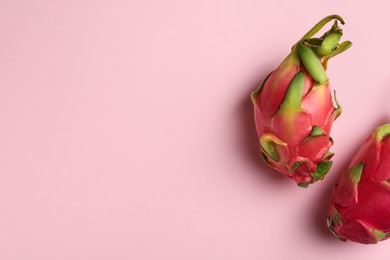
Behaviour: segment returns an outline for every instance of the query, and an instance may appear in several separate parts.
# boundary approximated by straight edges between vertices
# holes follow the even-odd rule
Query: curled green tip
[[[277,151],[277,145],[284,146],[286,146],[286,144],[274,135],[273,134],[265,133],[260,138],[260,144],[262,148],[266,155],[267,155],[273,160],[277,162],[279,161],[279,157]]]
[[[253,103],[255,104],[256,100],[256,96],[260,94],[262,91],[266,82],[271,75],[273,73],[271,72],[263,81],[256,90],[254,90],[251,94],[251,98]]]
[[[343,52],[350,48],[352,46],[352,42],[348,41],[344,41],[337,46],[335,50],[334,50],[323,58],[323,62],[325,69],[327,68],[327,64],[329,60],[330,59]]]
[[[304,39],[310,38],[323,28],[322,27],[332,20],[336,20],[340,21],[341,24],[345,24],[344,20],[338,15],[330,15],[324,18],[320,21],[311,29],[301,38]]]
[[[315,48],[315,51],[318,55],[323,56],[329,55],[331,53],[337,48],[338,44],[339,41],[342,35],[342,31],[338,25],[336,20],[333,25],[331,29],[324,34],[321,38],[323,40],[319,46]]]
[[[334,120],[335,120],[340,116],[342,112],[342,108],[340,104],[337,99],[336,94],[336,90],[334,90],[334,99],[337,106],[337,107],[334,112]]]
[[[374,135],[377,141],[379,142],[383,140],[386,136],[390,135],[390,124],[385,124],[379,127],[374,131]]]
[[[333,14],[335,15],[331,15],[328,17],[333,17],[333,19],[335,19],[339,21],[340,21],[340,22],[343,26],[345,23],[345,22],[341,16],[337,15]]]

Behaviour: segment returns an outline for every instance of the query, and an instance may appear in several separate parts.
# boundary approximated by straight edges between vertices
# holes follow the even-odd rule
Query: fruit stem
[[[339,20],[342,23],[340,24],[345,24],[344,20],[338,15],[331,15],[324,18],[320,21],[311,29],[302,37],[302,41],[304,39],[310,38],[316,34],[319,30],[321,30],[324,25],[331,21],[335,19]]]

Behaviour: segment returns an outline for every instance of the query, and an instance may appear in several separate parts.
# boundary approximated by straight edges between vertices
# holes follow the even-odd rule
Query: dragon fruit
[[[323,178],[330,169],[332,164],[330,160],[334,154],[328,150],[333,143],[330,133],[333,121],[341,114],[342,110],[335,97],[336,108],[334,107],[326,70],[329,59],[348,49],[353,43],[346,41],[339,44],[342,32],[337,22],[344,24],[343,19],[337,15],[331,15],[321,20],[293,46],[291,52],[284,60],[264,81],[256,90],[252,92],[251,97],[254,106],[255,122],[263,158],[266,164],[293,180],[301,187],[306,187],[310,184]],[[322,27],[333,20],[334,24],[324,35],[318,38],[312,38]]]
[[[386,124],[377,128],[368,138],[352,160],[347,169],[342,175],[339,184],[335,186],[328,219],[328,227],[337,237],[344,241],[349,240],[366,244],[373,244],[386,239],[390,238],[390,124]]]

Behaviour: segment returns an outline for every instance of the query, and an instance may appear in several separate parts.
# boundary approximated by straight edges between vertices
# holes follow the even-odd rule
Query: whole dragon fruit
[[[349,48],[353,44],[348,41],[338,44],[343,32],[338,25],[338,21],[344,24],[343,19],[337,15],[331,15],[321,20],[293,46],[291,52],[279,66],[264,81],[251,95],[254,108],[256,127],[264,160],[266,164],[297,182],[299,186],[305,187],[324,177],[331,167],[332,163],[330,159],[334,154],[328,151],[333,142],[329,134],[334,120],[340,115],[342,110],[336,100],[337,108],[334,108],[328,78],[325,71],[329,59]],[[333,27],[319,38],[311,38],[326,24],[335,19]]]
[[[352,160],[347,169],[342,175],[339,184],[335,186],[328,219],[328,227],[337,237],[344,241],[349,240],[366,244],[372,244],[389,238],[390,230],[390,124],[386,124],[377,128],[369,137]]]

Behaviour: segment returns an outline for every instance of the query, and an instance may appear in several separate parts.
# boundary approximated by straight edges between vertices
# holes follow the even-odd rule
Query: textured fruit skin
[[[366,244],[374,244],[378,242],[389,238],[390,230],[390,123],[377,128],[367,139],[349,164],[348,168],[342,175],[339,184],[335,185],[328,220],[328,226],[331,231],[343,241],[348,240]]]
[[[334,15],[323,19],[299,41],[293,46],[291,52],[279,66],[267,77],[259,88],[252,92],[251,96],[254,107],[254,114],[257,133],[260,140],[260,145],[265,163],[282,174],[292,179],[301,187],[306,187],[311,183],[324,178],[332,164],[330,160],[333,155],[329,150],[333,143],[330,133],[334,121],[341,113],[341,108],[336,100],[337,108],[334,107],[328,78],[325,72],[328,60],[352,46],[350,42],[337,43],[342,34],[336,20],[332,28],[320,38],[310,38],[328,22],[334,19],[344,22],[341,17]]]

